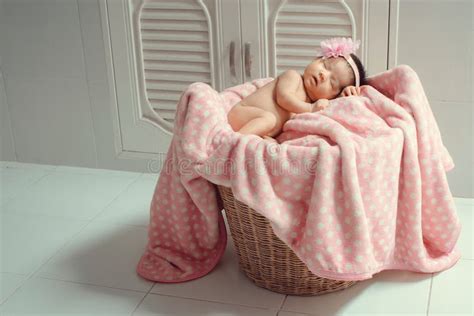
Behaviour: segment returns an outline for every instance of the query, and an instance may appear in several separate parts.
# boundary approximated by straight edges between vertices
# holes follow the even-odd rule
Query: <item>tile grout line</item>
[[[322,314],[312,314],[304,312],[297,312],[291,311],[279,310],[277,314],[277,316],[280,316],[280,312],[292,313],[296,313],[297,315],[312,316],[318,316]],[[339,316],[344,314],[336,314],[338,315],[333,315],[335,316]]]
[[[32,169],[41,169],[50,171],[54,170],[60,166],[61,165],[48,164],[30,163],[26,162],[14,161],[4,161],[0,160],[0,163],[4,163],[2,167],[2,165],[0,165],[0,169],[21,169],[25,170]],[[11,165],[6,165],[9,164]]]
[[[153,293],[149,293],[146,295],[152,295],[168,297],[191,300],[200,302],[213,303],[221,304],[226,305],[236,306],[250,308],[258,309],[266,311],[273,311],[278,312],[278,310],[267,307],[256,306],[233,303],[226,302],[201,299],[189,297],[172,295],[168,294]],[[156,283],[154,284],[158,283],[160,282],[154,282]]]
[[[55,166],[55,167],[48,170],[43,170],[45,173],[38,178],[30,181],[26,183],[24,187],[21,189],[26,189],[30,187],[31,187],[44,178],[49,175],[53,173],[53,171],[59,166]],[[5,206],[10,203],[13,199],[17,198],[17,194],[18,196],[21,194],[17,193],[7,198],[7,200],[0,204],[1,206]],[[19,167],[21,168],[14,167],[16,168],[9,167],[4,168],[7,169],[15,169],[26,170],[28,169]]]
[[[123,177],[130,176],[126,174],[133,173],[138,174],[138,176],[156,175],[159,176],[159,173],[154,173],[138,172],[123,170],[112,169],[108,169],[89,167],[74,166],[64,165],[50,165],[44,164],[32,163],[14,162],[19,165],[9,166],[0,166],[0,169],[18,169],[27,171],[31,169],[40,170],[49,173],[53,172],[75,174],[88,175],[92,175],[103,174],[109,172],[111,173],[110,176],[117,177]],[[76,171],[73,169],[81,169],[81,171]],[[31,167],[26,167],[22,165],[28,165]],[[64,169],[57,170],[60,168],[66,168]],[[43,166],[49,166],[47,167],[41,167]],[[68,170],[69,167],[72,170]],[[33,167],[38,166],[40,167]]]
[[[81,59],[84,64],[84,82],[87,89],[88,107],[91,125],[92,133],[92,138],[94,158],[96,166],[100,165],[99,164],[97,137],[97,132],[94,119],[93,110],[93,103],[91,95],[91,89],[89,85],[89,67],[88,60],[86,57],[86,52],[85,41],[84,18],[81,14],[81,9],[79,4],[79,0],[76,0],[76,5],[79,28],[80,37],[80,44],[82,49],[80,54],[82,58]]]
[[[283,306],[284,306],[285,303],[288,297],[288,295],[285,295],[285,296],[282,303],[281,304],[279,308],[279,311],[281,311]]]
[[[156,283],[153,283],[145,294],[134,309],[130,315],[131,316],[133,316],[137,310],[141,305],[145,299],[151,291],[153,288],[155,284]]]
[[[109,169],[91,168],[85,167],[63,166],[56,166],[59,168],[52,171],[59,173],[65,174],[88,175],[105,175],[113,177],[124,177],[133,178],[131,174],[135,174],[140,177],[145,173],[139,172],[123,171],[119,170]],[[82,169],[80,170],[74,170],[76,169]],[[61,167],[63,169],[58,169]]]
[[[126,190],[141,177],[142,177],[144,173],[139,173],[136,177],[130,184],[126,186],[126,188],[118,193],[118,195],[113,198],[110,203],[106,204],[103,209],[99,210],[99,212],[96,216],[89,220],[87,219],[84,220],[75,218],[60,216],[62,215],[48,215],[42,214],[32,213],[25,211],[20,212],[23,214],[33,214],[41,216],[58,217],[58,218],[75,220],[82,221],[91,221],[95,219],[99,215],[120,195]],[[25,185],[24,189],[31,187],[36,184],[44,178],[54,173],[58,173],[87,175],[97,175],[97,173],[78,173],[71,171],[63,170],[65,171],[60,171],[56,170],[61,166],[59,165],[54,165],[54,167],[45,171],[44,170],[45,174],[36,179],[29,182]],[[0,206],[6,206],[14,199],[19,197],[15,195],[14,196],[10,196],[7,200],[0,204]],[[7,169],[16,169],[27,170],[27,168],[17,167],[4,167]],[[137,226],[144,227],[139,225],[128,225],[131,226]],[[3,212],[6,214],[11,212]],[[80,166],[76,168],[81,168]]]
[[[426,316],[429,316],[430,304],[431,302],[432,288],[434,280],[434,273],[431,273],[430,285],[428,299],[427,307]]]
[[[41,276],[37,276],[37,278],[54,281],[58,281],[60,282],[76,284],[90,286],[105,288],[117,290],[120,290],[134,292],[143,294],[147,294],[148,292],[144,290],[144,291],[133,289],[129,289],[125,288],[115,287],[104,285],[100,285],[91,283],[76,281],[61,279],[50,277]]]
[[[49,214],[35,213],[24,211],[19,212],[18,215],[34,215],[47,217],[58,218],[66,220],[79,221],[88,222],[87,226],[93,221],[101,214],[105,211],[105,209],[111,205],[116,199],[130,188],[130,186],[134,184],[141,177],[142,173],[140,173],[137,177],[130,182],[124,189],[118,192],[116,196],[111,199],[104,207],[100,209],[96,215],[90,219],[84,219],[76,218],[65,216],[55,214],[53,215]],[[119,223],[119,225],[129,226],[136,227],[147,227],[147,226],[132,224]],[[14,214],[12,210],[4,213],[9,213]],[[80,173],[71,173],[76,174],[85,175]],[[84,174],[86,175],[93,175],[95,174]],[[64,173],[69,173],[68,171]],[[46,176],[45,174],[42,178]],[[114,222],[113,224],[118,224]]]
[[[92,222],[104,212],[108,207],[124,193],[134,184],[135,184],[142,175],[142,173],[141,173],[132,181],[121,191],[108,203],[92,218],[91,217],[90,222]]]

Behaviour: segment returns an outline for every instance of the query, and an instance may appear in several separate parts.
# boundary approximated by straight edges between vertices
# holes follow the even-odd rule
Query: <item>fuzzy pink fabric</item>
[[[448,269],[458,261],[461,253],[455,247],[461,228],[445,173],[455,166],[442,141],[438,127],[418,76],[410,66],[402,65],[369,78],[370,86],[363,86],[361,95],[332,99],[328,108],[321,112],[299,114],[285,124],[283,133],[277,138],[282,144],[271,143],[257,136],[234,133],[225,117],[231,106],[272,79],[263,79],[237,86],[219,93],[204,83],[194,83],[187,88],[178,104],[173,139],[157,184],[151,205],[147,247],[137,267],[138,274],[147,279],[159,282],[183,282],[204,276],[214,268],[225,251],[227,236],[215,183],[231,187],[235,197],[269,219],[276,235],[289,246],[315,275],[336,280],[364,280],[383,270],[394,269],[430,273]]]

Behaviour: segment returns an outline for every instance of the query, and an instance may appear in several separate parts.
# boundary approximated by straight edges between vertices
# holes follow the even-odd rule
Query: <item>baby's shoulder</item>
[[[284,72],[278,76],[278,80],[277,83],[279,89],[290,90],[294,90],[300,87],[303,81],[302,82],[302,77],[300,73],[295,70],[289,69]]]
[[[278,78],[283,78],[287,79],[300,80],[300,81],[302,80],[301,75],[299,72],[293,69],[288,69],[278,76]]]

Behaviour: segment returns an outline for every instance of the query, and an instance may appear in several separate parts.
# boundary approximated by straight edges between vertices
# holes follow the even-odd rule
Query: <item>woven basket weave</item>
[[[327,279],[314,275],[289,247],[275,235],[268,220],[247,205],[235,199],[231,189],[217,184],[234,244],[239,258],[239,265],[246,275],[257,285],[272,291],[284,294],[306,296],[323,294],[345,289],[355,284],[358,281],[343,281]]]

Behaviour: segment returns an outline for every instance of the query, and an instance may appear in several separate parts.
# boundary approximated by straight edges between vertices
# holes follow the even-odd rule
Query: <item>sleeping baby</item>
[[[273,137],[280,133],[285,122],[296,114],[301,113],[319,111],[327,107],[330,100],[340,96],[360,95],[360,85],[366,84],[365,69],[355,54],[360,42],[353,43],[351,38],[334,38],[329,40],[321,42],[322,55],[313,60],[305,69],[303,75],[294,70],[287,70],[275,79],[246,97],[230,109],[227,115],[228,121],[234,131],[244,134],[253,134],[274,141]]]

